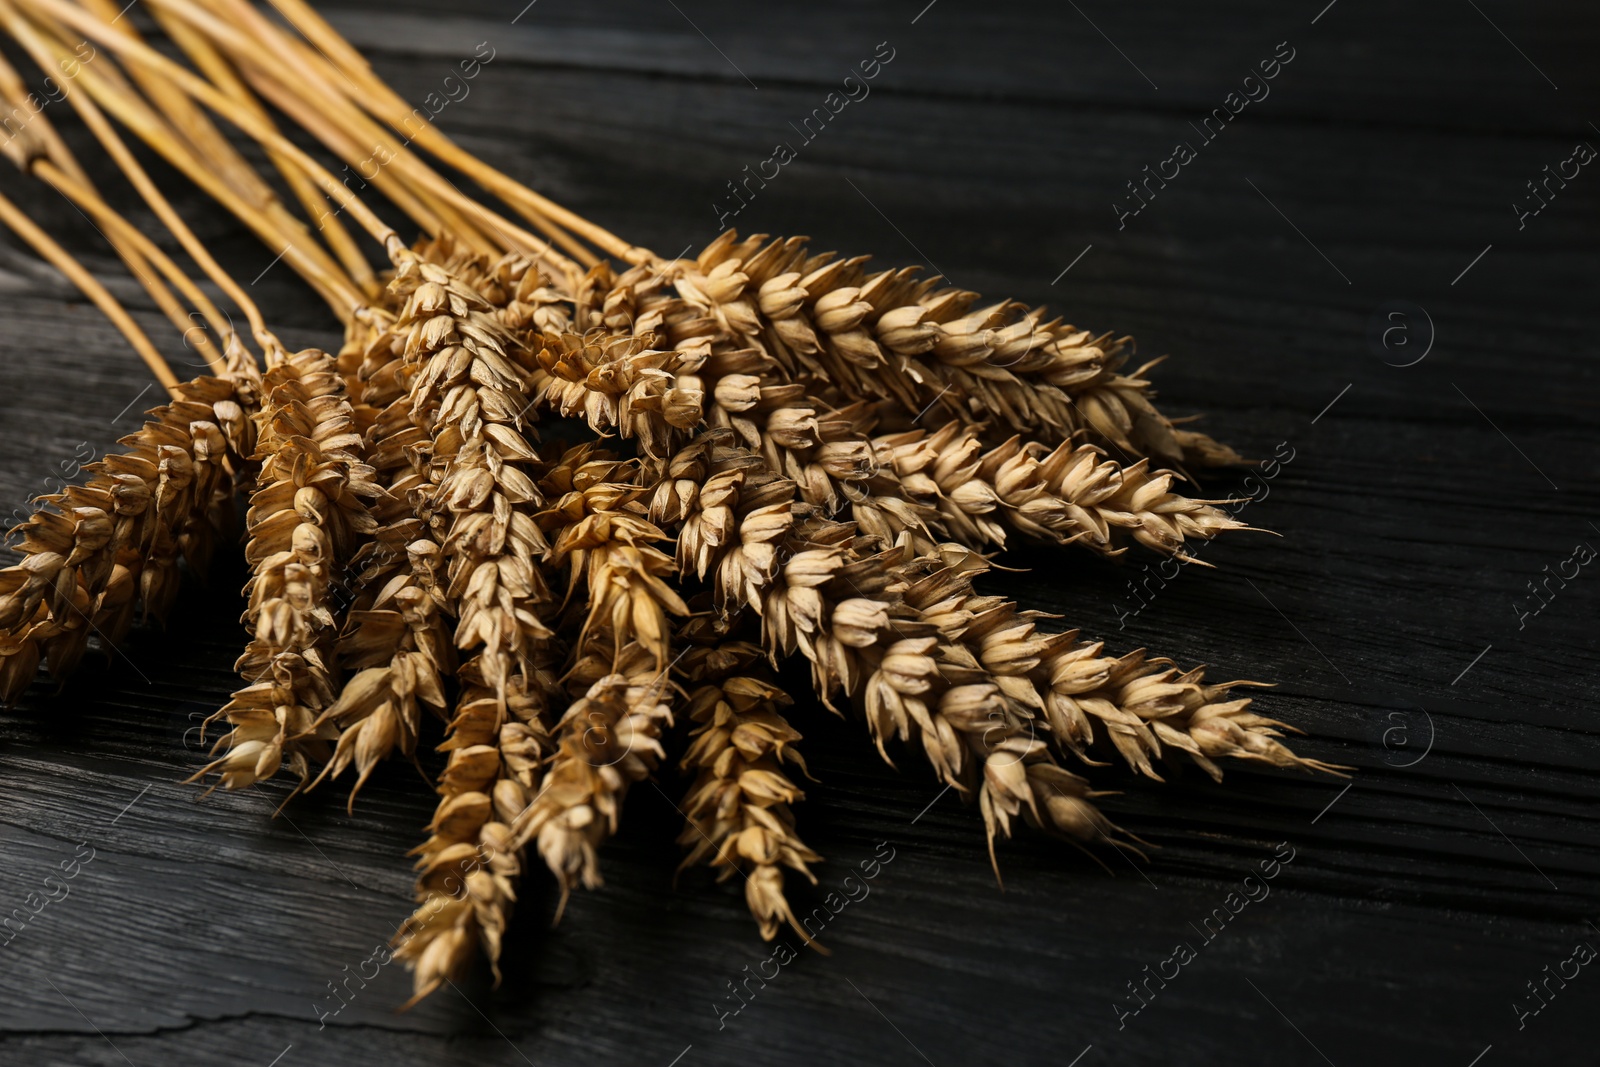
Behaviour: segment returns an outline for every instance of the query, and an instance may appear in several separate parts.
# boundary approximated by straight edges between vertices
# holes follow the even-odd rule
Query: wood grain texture
[[[820,245],[940,270],[964,287],[1048,303],[1084,326],[1133,332],[1143,353],[1174,355],[1156,374],[1164,404],[1252,455],[1295,452],[1246,517],[1281,534],[1228,537],[1129,615],[1142,565],[1018,549],[987,585],[1124,650],[1142,646],[1224,676],[1275,680],[1261,706],[1307,731],[1303,752],[1357,768],[1349,783],[1232,769],[1222,786],[1180,770],[1162,787],[1105,772],[1112,816],[1158,847],[1147,864],[1090,859],[1031,834],[1000,847],[1005,892],[996,889],[977,819],[911,758],[883,767],[857,724],[803,705],[804,752],[818,778],[800,812],[805,839],[827,857],[808,909],[884,840],[896,851],[866,896],[828,923],[829,957],[806,953],[720,1023],[729,984],[766,957],[737,890],[691,872],[674,885],[677,777],[634,790],[600,890],[575,896],[559,926],[545,880],[529,879],[497,989],[483,975],[400,1016],[408,982],[392,964],[322,1027],[315,1006],[409,910],[408,850],[430,816],[433,794],[411,766],[381,768],[351,816],[333,789],[270,816],[285,787],[204,799],[182,781],[203,759],[195,726],[232,689],[243,571],[228,561],[184,599],[167,631],[139,630],[59,692],[42,682],[0,719],[0,913],[18,905],[83,841],[97,851],[60,899],[0,950],[0,1064],[808,1064],[1572,1064],[1593,1062],[1600,977],[1585,970],[1520,1029],[1512,1004],[1585,939],[1600,947],[1600,738],[1595,730],[1600,576],[1588,567],[1523,627],[1511,604],[1583,540],[1600,546],[1596,461],[1600,177],[1587,168],[1521,229],[1511,204],[1581,139],[1599,145],[1594,13],[1559,4],[1278,5],[798,4],[518,1],[342,0],[330,15],[407,99],[420,102],[482,40],[496,56],[439,123],[476,152],[630,238],[669,255],[714,237],[724,186],[786,139],[800,152],[735,220],[740,230],[812,234]],[[95,311],[25,254],[1,248],[0,505],[20,505],[86,443],[100,455],[133,426],[150,379]],[[237,227],[190,195],[188,215],[296,344],[334,342],[328,316]],[[1285,39],[1296,57],[1235,121],[1122,229],[1111,205]],[[1372,313],[1396,298],[1425,307],[1437,337],[1421,363],[1391,367],[1368,344]],[[796,123],[884,40],[897,50],[871,92],[801,146]],[[1209,943],[1194,929],[1282,841],[1296,851],[1271,888]],[[10,175],[4,190],[48,220],[109,279],[114,273],[95,232],[62,202]],[[1186,940],[1198,957],[1121,1028],[1113,1005]],[[189,355],[129,282],[114,285],[177,362]],[[1238,474],[1222,474],[1206,491],[1251,493]]]

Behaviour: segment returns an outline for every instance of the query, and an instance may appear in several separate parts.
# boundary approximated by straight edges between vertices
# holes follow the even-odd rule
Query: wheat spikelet
[[[229,464],[241,470],[253,449],[247,383],[204,377],[179,384],[172,402],[154,409],[141,429],[118,442],[126,449],[87,466],[89,483],[39,498],[44,506],[21,525],[23,562],[0,572],[0,697],[10,703],[28,686],[43,659],[57,677],[67,675],[80,658],[92,633],[113,645],[125,634],[140,603],[146,615],[164,616],[177,590],[179,556],[186,556],[197,570],[205,564],[218,534],[215,525],[234,489]]]
[[[426,536],[425,524],[407,511],[402,498],[374,515],[380,523],[358,579],[359,596],[349,611],[337,648],[340,664],[352,673],[337,697],[312,724],[316,731],[331,723],[339,731],[335,752],[320,776],[337,777],[354,764],[358,775],[350,803],[379,761],[398,748],[407,756],[414,752],[424,706],[440,712],[447,706],[443,677],[456,664],[448,622],[450,607],[441,588],[437,544]]]
[[[698,774],[683,804],[687,825],[679,841],[691,849],[682,866],[705,862],[718,869],[719,882],[737,873],[744,877],[746,900],[765,940],[774,939],[782,920],[809,942],[810,934],[797,923],[783,890],[785,865],[816,882],[806,863],[819,860],[797,837],[790,805],[804,796],[781,769],[786,758],[805,768],[790,746],[800,738],[778,710],[790,700],[755,663],[764,654],[760,645],[726,639],[744,605],[759,607],[777,572],[780,547],[805,505],[798,503],[795,482],[775,475],[760,457],[733,444],[735,433],[725,429],[706,431],[670,460],[651,497],[651,519],[678,526],[678,569],[685,575],[709,576],[718,613],[691,619],[679,633],[689,645],[680,674],[695,687],[686,702],[689,717],[698,724],[681,766]]]
[[[344,339],[335,358],[336,367],[345,384],[346,394],[351,406],[355,429],[366,441],[385,403],[393,400],[395,392],[373,383],[372,376],[384,373],[389,365],[398,362],[395,357],[384,350],[393,338],[393,314],[385,307],[370,307],[346,321]]]
[[[569,520],[553,547],[552,562],[569,566],[570,580],[568,600],[581,584],[587,589],[588,605],[576,643],[579,658],[607,649],[618,656],[626,645],[637,643],[663,671],[670,665],[670,615],[687,615],[688,608],[666,579],[673,574],[673,559],[655,545],[670,538],[643,515],[647,490],[635,481],[634,466],[606,458],[592,460],[581,465],[573,489],[552,505],[549,513]]]
[[[1162,661],[1146,663],[1142,652],[1113,661],[1099,656],[1100,646],[1079,644],[1076,633],[1039,633],[1032,614],[998,598],[974,596],[969,581],[987,565],[959,545],[944,546],[942,556],[911,557],[904,546],[875,552],[850,526],[811,518],[795,528],[795,549],[763,603],[764,638],[773,652],[801,651],[811,662],[819,694],[841,690],[861,704],[881,753],[888,739],[919,740],[940,778],[966,792],[982,767],[978,798],[992,842],[1018,815],[1086,843],[1097,837],[1118,845],[1113,828],[1090,803],[1088,782],[1054,765],[1045,751],[1047,739],[1057,740],[1063,752],[1085,755],[1091,716],[1107,726],[1112,742],[1134,768],[1157,778],[1149,760],[1162,754],[1161,740],[1193,757],[1212,774],[1219,773],[1210,757],[1228,755],[1317,771],[1329,766],[1295,756],[1275,740],[1277,723],[1248,714],[1246,701],[1227,701],[1228,687],[1205,687],[1197,670],[1181,677]],[[1148,723],[1164,720],[1160,732]]]
[[[539,520],[556,539],[555,561],[570,564],[574,582],[589,582],[593,608],[581,628],[568,685],[582,696],[553,727],[548,721],[549,696],[555,691],[553,644],[543,643],[532,673],[519,673],[504,697],[477,672],[482,656],[466,663],[460,672],[466,684],[444,748],[451,756],[439,783],[443,800],[419,855],[418,908],[397,935],[398,955],[413,964],[416,999],[427,995],[446,978],[460,975],[479,944],[493,966],[512,906],[525,844],[534,840],[567,894],[573,884],[598,885],[597,847],[615,828],[626,786],[650,773],[660,755],[659,732],[671,715],[664,701],[665,612],[686,610],[660,579],[668,559],[647,544],[662,534],[621,509],[640,491],[621,482],[631,467],[582,447],[566,454],[545,476],[540,488],[560,498]]]
[[[312,729],[314,720],[333,701],[333,638],[337,627],[334,600],[339,562],[354,553],[358,537],[376,528],[364,502],[380,495],[371,468],[359,460],[361,442],[335,361],[319,350],[309,349],[290,355],[266,371],[260,387],[263,402],[256,414],[259,473],[246,523],[250,540],[244,554],[255,570],[246,590],[251,641],[235,667],[247,683],[219,713],[233,727],[216,745],[226,753],[194,777],[217,773],[226,788],[239,788],[274,775],[286,757],[303,785],[310,776],[312,761],[326,760],[329,731]]]
[[[650,517],[655,522],[677,528],[677,562],[680,573],[704,579],[710,575],[717,605],[726,614],[745,605],[758,607],[778,565],[780,547],[792,527],[797,506],[796,483],[776,475],[761,457],[736,445],[731,430],[711,430],[700,435],[667,463],[651,497]]]
[[[1281,768],[1318,771],[1338,775],[1348,768],[1296,755],[1277,739],[1292,726],[1249,712],[1250,698],[1232,698],[1233,687],[1262,685],[1256,682],[1236,681],[1219,684],[1205,684],[1203,667],[1181,672],[1168,660],[1148,658],[1142,649],[1117,659],[1098,695],[1127,714],[1135,715],[1149,733],[1139,733],[1133,723],[1108,721],[1114,744],[1134,768],[1152,777],[1160,777],[1140,759],[1141,748],[1152,756],[1161,755],[1157,742],[1184,752],[1216,780],[1221,781],[1222,769],[1213,761],[1223,758],[1257,762]]]
[[[1211,504],[1169,493],[1170,475],[1148,473],[1146,463],[1122,470],[1091,447],[1060,446],[1042,460],[1015,441],[968,461],[980,445],[964,427],[949,427],[922,454],[922,461],[945,465],[937,472],[956,494],[976,480],[998,505],[1013,510],[1010,524],[1039,536],[1086,540],[1103,552],[1116,552],[1114,532],[1126,530],[1149,547],[1183,557],[1185,537],[1205,537],[1240,526]],[[703,576],[717,568],[715,587],[723,603],[761,603],[778,542],[788,531],[795,483],[773,477],[770,461],[738,448],[716,448],[708,439],[672,458],[653,501],[653,518],[683,523],[677,546],[682,568]],[[1066,632],[1025,651],[990,648],[982,662],[1012,698],[1043,714],[1049,696],[1083,682],[1070,672],[1056,681],[1042,667],[1069,653],[1076,634]],[[1130,764],[1155,777],[1149,758],[1160,753],[1160,744],[1138,715],[1167,712],[1131,699],[1132,711],[1105,694],[1095,694],[1081,704],[1110,722],[1109,735]],[[928,522],[931,509],[892,493],[858,496],[886,534],[923,530],[913,541],[924,552],[935,549],[927,528],[943,533],[959,523]],[[1086,785],[1037,768],[1029,780],[1049,785],[1058,814],[1077,810],[1077,837],[1108,829],[1080,806]],[[754,471],[770,497],[746,510],[760,513],[748,546],[758,554],[748,558],[738,491]],[[933,754],[948,782],[960,779],[963,750],[943,743]],[[1008,801],[986,800],[991,830],[1007,832],[1006,805],[1022,805],[1021,792],[1012,791]],[[910,720],[877,720],[877,737],[907,736]],[[1010,760],[1036,764],[1031,725],[1028,743],[1011,742]],[[984,620],[991,628],[1017,613],[1013,605],[986,605]],[[1280,745],[1271,751],[1280,766],[1318,766],[1312,761],[1300,761]],[[1176,747],[1205,760],[1197,742],[1175,725],[1162,725],[1185,737]],[[1248,752],[1265,735],[1248,730],[1249,741],[1235,741],[1228,753]],[[1013,644],[1028,640],[1033,624],[1027,622],[1005,634]],[[1065,751],[1084,753],[1071,731],[1060,732]],[[923,440],[912,436],[893,443],[898,447]],[[993,739],[1004,736],[991,728],[981,732]],[[928,478],[936,499],[940,480]],[[1117,660],[1100,667],[1108,677]],[[1004,535],[991,525],[986,536]],[[885,488],[905,491],[891,481]],[[1005,728],[1022,729],[1017,720]]]
[[[462,973],[480,947],[495,970],[521,870],[521,845],[512,840],[509,824],[533,795],[549,747],[548,696],[555,687],[550,632],[540,614],[551,607],[538,561],[547,547],[532,514],[542,497],[528,475],[511,463],[534,464],[538,457],[521,433],[523,368],[507,356],[509,336],[487,314],[480,290],[499,300],[537,273],[511,257],[493,266],[444,240],[423,243],[401,265],[390,294],[392,326],[356,337],[345,360],[363,380],[372,420],[375,463],[391,477],[391,494],[421,515],[395,514],[387,531],[395,547],[404,542],[410,565],[394,550],[368,581],[387,576],[386,592],[431,609],[404,632],[391,613],[352,612],[353,641],[365,640],[379,699],[407,695],[405,683],[415,676],[435,685],[449,639],[441,629],[444,609],[458,615],[455,643],[473,654],[457,670],[463,686],[441,750],[450,754],[439,783],[441,802],[418,854],[417,907],[395,936],[396,956],[413,968],[414,1002]],[[415,701],[404,716],[406,749],[415,744]],[[440,562],[448,566],[449,588],[438,585]],[[388,602],[382,592],[371,607],[380,610]],[[442,692],[427,702],[443,707]]]
[[[1207,539],[1226,529],[1244,528],[1210,502],[1170,493],[1171,473],[1150,471],[1146,459],[1124,469],[1092,446],[1059,445],[1053,450],[1017,437],[985,451],[977,428],[954,421],[932,435],[913,430],[865,441],[866,426],[875,419],[858,403],[835,411],[783,376],[782,360],[762,349],[782,351],[782,336],[733,332],[728,324],[748,324],[753,311],[740,295],[756,283],[743,270],[761,275],[798,246],[789,240],[761,246],[748,263],[730,257],[705,276],[677,277],[678,299],[665,296],[661,284],[647,279],[631,297],[632,305],[676,327],[690,320],[680,344],[710,336],[715,345],[701,373],[713,396],[707,421],[731,428],[774,469],[797,481],[803,498],[835,514],[846,499],[865,528],[891,536],[910,530],[924,548],[952,538],[974,545],[1004,545],[1006,527],[1036,539],[1082,544],[1105,554],[1118,554],[1128,536],[1159,552],[1189,559],[1186,539]],[[665,312],[676,303],[694,305],[697,299],[716,311],[715,322]],[[766,300],[787,307],[799,298],[786,276],[778,275],[781,299]],[[619,279],[619,292],[642,273],[638,267]]]
[[[430,424],[432,462],[438,477],[430,507],[448,525],[442,544],[449,574],[448,596],[459,602],[456,646],[477,653],[479,673],[490,687],[502,693],[516,674],[529,675],[540,644],[550,633],[538,619],[538,607],[550,598],[535,560],[549,550],[532,514],[543,502],[534,480],[518,465],[536,463],[540,458],[523,433],[525,370],[513,360],[511,335],[496,322],[474,290],[446,267],[415,255],[402,260],[396,282],[406,301],[397,328],[406,331],[406,361],[418,368],[410,391],[413,420]]]
[[[694,426],[702,417],[701,394],[693,374],[703,360],[703,353],[661,351],[650,346],[651,334],[617,334],[598,328],[581,335],[569,333],[547,339],[538,356],[542,372],[536,380],[540,402],[563,415],[582,417],[598,433],[637,439],[646,456],[667,455],[682,432]]]
[[[746,344],[746,321],[735,325],[737,303],[710,303],[675,270],[637,266],[619,275],[593,309],[578,301],[576,320],[593,323],[598,337],[631,338],[630,345],[608,353],[613,364],[645,364],[657,376],[672,376],[654,388],[664,397],[666,425],[641,423],[655,413],[651,408],[641,409],[631,425],[618,425],[624,436],[652,435],[656,440],[669,438],[668,427],[682,429],[704,419],[710,426],[731,429],[748,448],[760,453],[774,470],[796,481],[803,499],[835,511],[843,504],[840,483],[865,479],[874,466],[870,447],[856,429],[866,412],[857,408],[837,410],[808,396],[805,386],[785,378],[782,367],[762,346]],[[564,410],[577,414],[582,404],[573,394],[579,384],[593,389],[596,376],[569,375]],[[632,376],[634,371],[606,368],[609,374]],[[663,451],[647,447],[646,454],[661,457]]]

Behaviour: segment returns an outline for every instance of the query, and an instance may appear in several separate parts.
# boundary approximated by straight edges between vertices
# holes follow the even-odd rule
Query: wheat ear
[[[789,762],[805,772],[805,763],[794,746],[802,739],[781,710],[791,702],[762,662],[764,651],[758,644],[729,639],[724,628],[708,615],[686,623],[679,636],[691,646],[678,668],[689,689],[683,712],[696,726],[679,765],[695,777],[681,805],[687,823],[678,840],[688,850],[679,870],[702,863],[716,870],[718,883],[739,875],[744,878],[746,902],[765,940],[773,940],[783,922],[808,942],[811,936],[798,922],[784,893],[785,867],[816,883],[809,865],[822,859],[798,838],[792,806],[805,796],[783,768]]]
[[[876,549],[872,539],[861,540],[850,525],[812,518],[797,525],[791,540],[792,551],[763,605],[763,642],[773,655],[799,652],[811,662],[815,688],[825,702],[841,691],[863,711],[871,734],[885,760],[889,739],[917,742],[941,781],[977,801],[985,823],[992,861],[997,836],[1009,836],[1018,818],[1086,845],[1100,839],[1120,847],[1132,847],[1091,802],[1097,794],[1085,779],[1057,765],[1038,733],[1030,704],[1020,690],[1030,682],[994,668],[1000,657],[983,657],[939,611],[917,606],[903,595],[917,575],[905,548]]]
[[[687,606],[667,581],[673,570],[672,559],[654,545],[666,535],[636,512],[645,491],[629,479],[634,466],[601,457],[579,465],[568,491],[552,504],[548,518],[564,526],[555,541],[552,562],[570,568],[569,594],[585,588],[588,604],[570,603],[579,630],[565,682],[576,698],[555,727],[555,749],[539,791],[513,824],[518,844],[534,843],[561,885],[563,905],[574,885],[595,886],[601,883],[596,851],[601,842],[615,831],[626,789],[651,774],[662,755],[660,731],[671,722],[671,616],[687,614]]]
[[[216,539],[219,498],[233,495],[228,459],[241,467],[252,450],[253,432],[237,384],[213,377],[179,383],[172,402],[154,409],[140,430],[119,440],[125,450],[86,467],[92,475],[88,483],[38,498],[42,506],[21,525],[23,562],[0,571],[0,697],[12,702],[32,680],[41,660],[47,660],[53,674],[64,677],[80,659],[92,634],[113,645],[123,637],[141,603],[146,614],[164,617],[177,591],[180,554],[202,565]]]
[[[433,490],[427,476],[428,432],[413,421],[402,333],[393,319],[371,317],[353,325],[341,362],[355,364],[361,394],[351,413],[358,422],[366,422],[365,453],[383,493],[372,505],[376,531],[351,562],[353,596],[337,646],[339,660],[350,676],[335,699],[311,726],[317,732],[332,727],[338,739],[334,754],[318,777],[337,776],[353,765],[358,775],[350,796],[350,804],[378,763],[397,749],[409,756],[415,752],[424,706],[442,714],[447,704],[443,677],[457,665],[449,621],[454,609],[445,593],[439,540],[423,513]]]
[[[396,326],[406,335],[405,361],[415,371],[409,392],[413,421],[430,427],[430,468],[437,479],[426,505],[444,529],[442,547],[448,570],[447,596],[456,606],[455,644],[462,654],[463,691],[443,747],[452,753],[440,785],[447,798],[419,861],[426,875],[440,859],[441,820],[471,822],[480,801],[452,799],[463,789],[474,794],[479,765],[491,773],[493,800],[507,820],[527,806],[533,784],[530,776],[499,773],[508,759],[525,767],[545,749],[545,702],[552,687],[553,632],[546,620],[554,608],[541,565],[550,548],[535,517],[545,498],[528,469],[540,459],[525,435],[524,418],[528,408],[523,392],[529,364],[516,362],[523,355],[477,293],[472,276],[446,259],[411,255],[400,260],[396,283],[405,301]],[[503,883],[483,887],[474,921],[491,962],[498,959],[499,937],[509,910],[498,903],[515,872],[521,843],[501,856]],[[466,805],[458,821],[450,803]],[[419,967],[417,981],[427,984],[426,970]]]
[[[1132,457],[1145,456],[1170,465],[1239,462],[1239,456],[1195,431],[1179,431],[1152,405],[1146,365],[1130,375],[1119,372],[1131,349],[1130,339],[1090,334],[1012,300],[976,308],[978,294],[938,286],[938,279],[918,279],[918,268],[866,273],[867,257],[837,258],[833,253],[809,254],[804,239],[739,238],[728,230],[692,260],[673,263],[678,290],[755,345],[769,348],[799,381],[810,381],[823,398],[876,396],[895,403],[909,418],[937,407],[950,417],[980,425],[991,419],[1052,445],[1080,435]]]
[[[1173,472],[1152,470],[1146,458],[1124,468],[1092,445],[1061,444],[1052,449],[1016,438],[986,450],[975,428],[953,421],[933,433],[916,430],[872,438],[877,470],[867,484],[873,495],[853,495],[853,513],[864,528],[894,536],[907,527],[897,509],[884,509],[877,498],[898,496],[935,512],[940,520],[932,524],[942,536],[970,545],[1005,547],[1008,529],[1034,540],[1080,545],[1105,555],[1120,555],[1131,542],[1182,560],[1200,562],[1188,552],[1192,542],[1208,540],[1225,531],[1251,529],[1218,507],[1231,501],[1193,499],[1171,491]]]
[[[523,847],[513,837],[511,825],[537,792],[553,748],[550,704],[565,700],[558,681],[559,648],[547,642],[530,683],[518,676],[502,705],[498,695],[468,668],[448,738],[440,748],[450,754],[437,788],[442,798],[429,828],[430,837],[413,852],[418,856],[417,907],[395,936],[396,954],[413,968],[414,1002],[428,995],[446,979],[459,979],[480,947],[497,976],[501,942],[512,911],[523,866]],[[541,492],[558,498],[571,491],[592,457],[592,448],[573,449],[552,466],[539,481]],[[544,517],[547,532],[560,533],[564,513]]]
[[[255,571],[246,589],[251,640],[235,668],[248,682],[219,713],[233,727],[217,744],[225,753],[194,777],[217,773],[226,788],[239,788],[274,775],[286,757],[303,785],[310,777],[313,761],[326,760],[329,731],[313,729],[313,721],[333,700],[335,673],[332,661],[339,566],[355,552],[358,538],[376,529],[366,503],[381,494],[370,467],[362,462],[350,404],[333,359],[319,350],[307,349],[290,355],[265,372],[261,385],[262,405],[254,415],[259,471],[247,518],[248,544],[244,555]]]

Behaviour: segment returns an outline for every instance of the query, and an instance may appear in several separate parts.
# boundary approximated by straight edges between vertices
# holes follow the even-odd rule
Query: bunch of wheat
[[[194,262],[246,316],[262,368],[224,314],[157,244],[111,209],[44,115],[7,153],[102,224],[114,248],[180,329],[193,309],[213,330],[201,343],[217,375],[180,384],[109,292],[3,197],[0,218],[85,288],[174,394],[85,484],[46,498],[22,531],[23,563],[0,572],[0,695],[15,700],[43,662],[64,674],[96,633],[113,642],[137,613],[170,604],[180,557],[201,571],[239,485],[254,483],[246,519],[250,640],[215,758],[195,775],[246,788],[288,765],[304,785],[356,771],[351,798],[387,756],[439,749],[438,808],[416,855],[416,908],[394,939],[421,997],[461,975],[480,949],[495,968],[531,847],[567,893],[601,884],[600,855],[633,785],[649,780],[681,743],[685,865],[741,877],[762,938],[795,923],[784,870],[813,881],[817,856],[797,833],[799,716],[770,670],[787,657],[807,662],[821,704],[855,709],[880,753],[919,749],[938,779],[978,804],[992,855],[1020,820],[1087,847],[1138,849],[1097,807],[1086,769],[1111,752],[1148,779],[1180,752],[1214,776],[1222,756],[1320,772],[1338,768],[1294,755],[1246,698],[1141,650],[1118,656],[972,585],[1014,535],[1115,556],[1137,547],[1193,562],[1192,543],[1244,528],[1218,505],[1176,492],[1185,468],[1241,462],[1230,449],[1160,414],[1144,366],[1124,373],[1132,342],[1075,328],[1010,299],[992,303],[909,270],[868,271],[867,260],[811,252],[804,239],[724,234],[693,258],[662,260],[510,180],[425,125],[302,0],[278,0],[283,26],[240,0],[149,0],[170,48],[154,48],[100,0],[16,0],[0,7],[7,34],[38,63],[58,62],[81,37],[105,51],[69,99],[100,145]],[[285,351],[251,301],[194,237],[125,144],[113,119],[263,239],[324,299],[346,333],[338,355]],[[384,154],[371,185],[424,232],[411,246],[271,118],[268,104],[346,165]],[[280,200],[212,116],[262,147],[306,215]],[[533,427],[545,415],[577,419],[592,437],[562,451],[540,446]],[[469,175],[523,221],[459,191],[422,153]],[[0,62],[0,97],[16,98],[22,81]],[[381,248],[387,272],[370,267],[361,237]],[[602,451],[602,439],[628,441],[633,456]]]

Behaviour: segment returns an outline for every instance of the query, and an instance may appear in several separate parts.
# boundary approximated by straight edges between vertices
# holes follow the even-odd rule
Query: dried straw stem
[[[208,116],[183,93],[172,91],[156,78],[148,78],[148,91],[202,158],[224,175],[225,181],[278,223],[295,242],[316,252],[309,230],[283,205],[270,187],[211,122]],[[312,219],[346,273],[362,293],[375,298],[381,288],[359,245],[329,206],[329,200],[310,177],[285,156],[269,149],[268,155],[306,213]],[[166,33],[216,86],[253,112],[270,128],[271,119],[239,78],[237,72],[205,36],[167,12],[155,8],[150,14]],[[116,0],[95,0],[101,7]]]
[[[224,118],[261,144],[299,168],[324,192],[339,201],[357,223],[393,257],[405,249],[400,237],[364,204],[349,194],[340,181],[300,148],[282,136],[253,110],[147,45],[63,0],[19,0],[19,5],[36,15],[70,27],[121,56],[124,62],[146,68]],[[168,157],[178,166],[186,167],[186,172],[242,219],[249,221],[259,214],[215,181],[208,181],[203,168],[193,168],[192,154],[179,150]],[[366,304],[352,285],[353,300],[343,308],[334,305],[344,319],[353,308]],[[99,102],[115,113],[121,100],[116,93],[100,95]],[[157,137],[150,143],[158,150],[173,148],[169,138]],[[139,113],[117,116],[133,126],[141,126]],[[308,264],[299,264],[296,269],[311,269]]]
[[[91,300],[123,335],[163,386],[176,398],[181,384],[164,358],[124,309],[98,281],[8,198],[0,193],[0,222],[18,234]]]
[[[300,32],[320,57],[331,57],[328,82],[337,88],[352,83],[360,88],[351,98],[451,166],[458,168],[518,209],[529,220],[547,232],[587,266],[594,266],[594,256],[569,236],[568,231],[590,242],[602,251],[632,264],[654,260],[654,256],[553,202],[517,182],[453,144],[429,122],[416,120],[413,107],[372,73],[364,58],[307,4],[296,0],[276,0],[274,7]]]
[[[281,346],[266,326],[253,301],[220,265],[177,213],[127,147],[96,104],[96,100],[225,204],[232,197],[216,178],[176,141],[176,133],[144,104],[139,95],[108,73],[116,69],[108,65],[99,68],[88,63],[79,65],[78,72],[85,92],[68,94],[68,100],[118,166],[189,255],[244,313],[257,340],[271,361],[281,355]],[[9,4],[0,4],[0,15],[40,64],[71,62],[73,54],[57,32],[39,30],[16,14]],[[264,235],[272,230],[264,222],[258,231]]]
[[[196,289],[153,244],[101,201],[90,180],[42,110],[28,123],[12,133],[1,149],[20,169],[44,180],[81,209],[92,215],[111,245],[162,312],[181,331],[187,331],[193,326],[182,304],[162,280],[162,276],[179,287],[194,306],[204,311],[214,325],[222,320],[209,317],[215,310],[203,296],[195,303]],[[28,92],[15,70],[0,56],[0,97],[13,109],[27,102]],[[206,359],[214,373],[223,373],[225,365],[213,342],[202,334],[192,347]],[[152,262],[161,276],[151,274]]]

